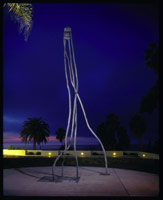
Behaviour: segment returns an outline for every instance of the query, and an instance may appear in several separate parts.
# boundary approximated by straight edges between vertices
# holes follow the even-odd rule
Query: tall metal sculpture
[[[78,77],[76,64],[74,52],[72,37],[71,28],[67,26],[64,30],[63,45],[64,43],[64,54],[65,74],[67,87],[69,100],[69,111],[67,127],[65,137],[65,148],[58,156],[55,160],[52,167],[53,181],[55,176],[54,171],[57,162],[60,157],[63,157],[62,166],[61,176],[63,176],[63,169],[65,158],[66,152],[70,147],[72,143],[72,140],[74,140],[74,147],[76,163],[76,176],[77,180],[79,178],[78,171],[78,159],[76,149],[77,126],[77,100],[79,101],[87,126],[91,133],[93,134],[100,144],[102,148],[104,154],[105,166],[105,174],[108,174],[107,163],[107,159],[105,150],[103,144],[91,128],[88,122],[88,120],[80,97],[78,91]],[[70,90],[69,81],[71,82],[72,87],[74,91],[74,95],[73,110],[72,109],[71,94]],[[68,135],[70,128],[70,123],[71,125],[71,129],[70,140],[68,144]]]

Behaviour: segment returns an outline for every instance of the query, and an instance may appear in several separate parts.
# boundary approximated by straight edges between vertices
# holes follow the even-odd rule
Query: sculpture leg
[[[62,168],[62,169],[61,173],[63,177],[63,168],[66,151],[65,150],[69,149],[67,145],[67,141],[69,129],[71,120],[71,94],[69,85],[68,76],[67,70],[66,57],[66,41],[64,41],[64,57],[65,71],[66,83],[68,92],[69,102],[69,112],[67,125],[65,139],[65,148],[64,152],[59,154],[55,160],[52,167],[53,181],[54,179],[54,169],[56,165],[56,164],[59,159],[63,154],[64,153]],[[72,79],[71,75],[70,74],[70,79]],[[72,136],[71,134],[71,139],[69,140],[72,140]]]
[[[108,170],[107,165],[108,167],[106,153],[104,147],[102,143],[95,133],[93,131],[90,126],[88,122],[84,108],[81,100],[79,94],[77,94],[77,97],[80,103],[84,116],[86,123],[88,128],[91,132],[96,138],[99,142],[101,146],[104,153],[105,164],[106,174],[108,174]]]
[[[68,131],[69,126],[68,127],[66,132],[65,143],[65,149],[63,154],[62,169],[61,174],[63,177],[63,169],[65,158],[66,151],[68,150],[71,144],[72,138],[75,133],[77,129],[75,128],[77,128],[77,124],[75,119],[77,115],[76,106],[76,95],[75,93],[74,102],[73,111],[72,120],[71,135],[69,147],[67,147],[67,141]],[[68,88],[69,96],[71,97],[69,88],[68,79],[67,67],[66,63],[66,59],[67,59],[69,72],[71,84],[74,85],[75,85],[74,73],[73,70],[72,65],[72,61],[71,52],[70,55],[70,60],[68,57],[66,50],[66,41],[64,41],[64,50],[65,66],[65,72],[66,80]],[[75,154],[76,156],[75,156],[77,164],[77,172],[78,170],[78,165],[76,150],[76,146],[75,148]],[[69,97],[69,108],[71,108],[71,100]],[[71,51],[70,47],[70,43],[68,43],[69,45],[69,51]],[[76,140],[75,143],[76,145]],[[68,124],[69,125],[69,122]]]
[[[74,137],[74,149],[75,153],[76,165],[76,177],[78,180],[78,159],[76,149],[76,144],[77,130],[77,103],[76,101],[76,105],[75,109],[76,107],[75,114],[75,124]],[[77,94],[75,94],[75,97],[77,101]]]
[[[71,135],[70,142],[68,146],[66,147],[63,153],[62,169],[61,175],[63,176],[63,169],[65,158],[66,151],[70,148],[73,136],[74,136],[76,129],[76,119],[75,121],[76,117],[76,104],[77,98],[75,94],[74,101],[73,109],[72,120]]]
[[[103,145],[99,138],[97,136],[91,128],[88,122],[84,108],[84,107],[80,98],[79,94],[77,93],[77,97],[80,103],[84,116],[86,123],[88,128],[91,132],[96,138],[99,142],[102,148],[104,154],[105,166],[106,170],[106,174],[108,174],[108,170],[107,165],[108,167],[106,153]],[[76,80],[76,86],[77,87],[73,86],[75,91],[75,88],[77,92],[78,91],[78,79],[77,70],[74,51],[73,45],[72,36],[71,34],[71,40],[72,54],[74,65]]]

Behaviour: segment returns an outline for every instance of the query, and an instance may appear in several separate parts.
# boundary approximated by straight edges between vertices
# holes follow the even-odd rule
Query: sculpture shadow
[[[109,173],[107,174],[96,170],[90,169],[89,169],[86,167],[79,167],[82,169],[94,172],[98,173],[100,175],[111,175]]]
[[[61,176],[55,175],[54,178],[54,180],[52,176],[45,176],[39,179],[38,182],[59,182],[57,183],[62,182],[79,182],[80,177],[76,178],[75,177],[71,177]]]

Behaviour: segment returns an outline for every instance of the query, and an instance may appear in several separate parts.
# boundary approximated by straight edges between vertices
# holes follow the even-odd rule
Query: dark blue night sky
[[[64,27],[69,26],[72,28],[72,34],[78,71],[79,85],[79,93],[84,105],[90,125],[95,132],[97,127],[112,111],[118,116],[122,125],[127,128],[132,143],[138,143],[137,139],[130,132],[128,125],[131,117],[134,113],[139,111],[139,107],[141,99],[154,84],[157,77],[152,70],[146,68],[144,61],[144,50],[148,48],[148,43],[156,41],[158,44],[158,9],[155,5],[141,4],[60,4],[54,4],[33,4],[33,25],[31,33],[27,42],[24,39],[23,34],[19,33],[17,24],[12,21],[7,9],[4,7],[3,39],[3,92],[4,138],[4,142],[11,142],[18,138],[24,121],[29,117],[41,117],[50,125],[50,135],[54,136],[57,129],[61,127],[66,129],[68,113],[68,97],[64,70],[63,47],[63,33]],[[154,110],[156,111],[151,115],[144,114],[148,127],[146,133],[143,137],[143,142],[147,144],[149,136],[154,140],[158,135],[158,110]],[[79,104],[78,105],[78,134],[81,142],[87,140],[83,137],[90,137],[94,138],[87,128]],[[91,143],[91,138],[87,141]],[[92,138],[92,142],[97,141]]]

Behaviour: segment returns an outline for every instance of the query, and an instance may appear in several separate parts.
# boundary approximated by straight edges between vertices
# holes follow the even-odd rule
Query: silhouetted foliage
[[[32,4],[26,3],[4,3],[4,7],[5,6],[8,8],[9,12],[11,15],[12,19],[18,23],[19,25],[19,31],[24,33],[24,37],[25,41],[27,41],[31,30],[32,28],[32,21],[33,9]]]
[[[145,61],[146,66],[152,70],[158,75],[159,57],[159,50],[157,46],[157,43],[155,42],[151,43],[148,44],[149,48],[144,51],[145,55],[144,59]]]
[[[28,118],[28,121],[25,121],[23,127],[23,129],[20,134],[20,138],[22,139],[22,142],[28,142],[32,141],[33,143],[33,148],[35,151],[36,147],[36,144],[37,142],[39,146],[41,142],[47,142],[47,137],[49,137],[49,125],[40,118]]]
[[[139,115],[141,114],[136,113],[131,119],[129,124],[131,132],[138,138],[139,142],[139,147],[141,151],[142,149],[142,141],[141,139],[143,134],[145,133],[146,129],[146,125],[145,120]]]
[[[8,150],[17,150],[15,149],[19,150],[24,148],[20,148],[15,145],[9,145],[8,148]]]
[[[150,114],[152,113],[154,109],[158,107],[159,91],[159,85],[158,80],[157,80],[154,86],[149,90],[145,96],[143,96],[141,101],[140,108],[140,112],[142,113],[146,112]],[[145,61],[146,67],[150,68],[152,70],[158,75],[159,69],[159,50],[156,42],[152,42],[154,43],[149,43],[149,48],[144,51],[145,55],[144,59]]]
[[[160,140],[156,139],[153,146],[152,151],[153,149],[153,153],[159,153],[159,141]]]
[[[146,151],[150,153],[157,153],[158,155],[159,151],[159,142],[157,138],[154,142],[153,140],[153,144],[151,139],[150,139],[149,138],[147,146]]]
[[[27,155],[35,155],[34,152],[28,152]]]
[[[63,128],[59,128],[56,132],[56,139],[58,139],[62,144],[63,139],[64,140],[66,132]]]
[[[41,152],[36,152],[36,155],[41,155]]]
[[[141,101],[140,108],[140,112],[142,113],[146,112],[150,114],[151,114],[158,105],[159,94],[159,90],[158,81],[156,81],[155,85],[149,90],[145,96],[143,96]]]
[[[147,146],[146,151],[150,153],[152,152],[152,147],[151,138],[149,138]]]
[[[140,105],[140,113],[145,113],[145,112],[151,115],[155,108],[158,108],[159,102],[159,81],[157,80],[152,88],[150,88],[146,95],[142,97]],[[149,43],[149,48],[144,51],[145,55],[144,59],[145,61],[146,67],[150,68],[152,70],[158,75],[159,73],[159,49],[156,42],[152,42],[154,43]],[[150,140],[147,147],[147,151],[150,152],[158,152],[158,148],[156,144],[155,148],[154,145],[151,144],[151,142]]]
[[[123,128],[125,127],[120,126],[117,132],[118,137],[118,141],[117,145],[116,150],[125,150],[129,149],[130,145],[130,138],[127,134],[127,132],[126,128]]]
[[[129,137],[127,134],[127,133],[126,129],[120,126],[119,117],[112,113],[108,115],[103,123],[99,124],[99,125],[97,128],[96,134],[100,139],[104,146],[106,150],[114,150],[117,148],[122,149],[126,149],[129,147],[130,141]],[[116,136],[116,132],[118,136],[118,143],[117,145]]]

